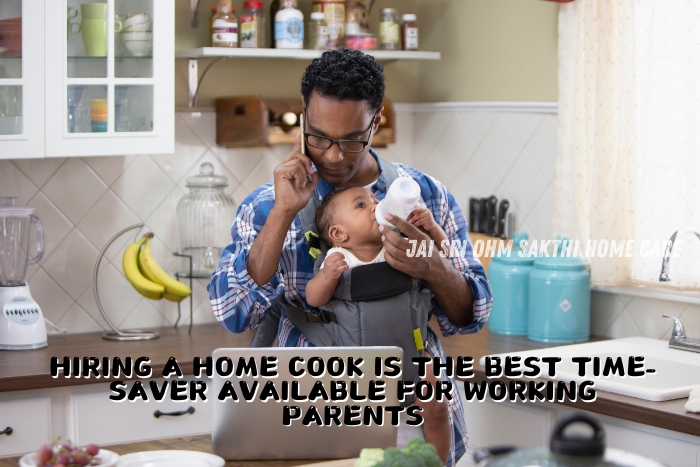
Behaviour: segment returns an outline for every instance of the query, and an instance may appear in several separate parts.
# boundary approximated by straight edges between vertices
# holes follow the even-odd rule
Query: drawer
[[[41,397],[37,398],[19,399],[0,402],[0,432],[7,427],[11,427],[13,431],[11,435],[0,435],[0,456],[7,456],[21,454],[37,450],[40,445],[51,441],[51,397]]]
[[[108,398],[112,393],[107,386],[101,386],[101,391],[75,394],[70,395],[69,411],[73,440],[82,445],[88,443],[107,444],[208,433],[212,432],[212,421],[211,402],[198,400],[194,402],[189,401],[177,402],[171,400],[168,392],[162,402],[156,402],[153,398],[147,381],[143,380],[149,401],[142,400],[114,402]],[[155,416],[156,411],[169,413],[186,411],[190,407],[195,408],[194,412],[176,416],[167,415]],[[132,388],[133,382],[128,382],[127,391]]]

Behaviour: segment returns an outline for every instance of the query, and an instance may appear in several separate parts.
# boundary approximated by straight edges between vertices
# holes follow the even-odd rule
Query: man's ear
[[[376,133],[378,130],[380,123],[382,119],[384,108],[384,106],[380,106],[378,110],[377,111],[373,124],[373,128],[372,133]]]
[[[342,227],[338,225],[334,225],[329,228],[329,232],[328,234],[330,238],[334,244],[343,243],[348,240],[348,235]]]
[[[306,111],[307,104],[305,100],[304,96],[301,96],[302,106],[302,113],[305,113]]]

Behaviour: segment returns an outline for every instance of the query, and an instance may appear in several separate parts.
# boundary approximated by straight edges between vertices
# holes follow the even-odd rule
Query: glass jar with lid
[[[236,207],[232,198],[222,190],[228,185],[228,180],[225,176],[214,173],[214,166],[209,162],[205,162],[200,165],[200,174],[186,179],[186,185],[189,191],[178,203],[176,212],[177,216],[179,247],[180,254],[192,256],[192,277],[208,278],[217,267],[224,248],[231,243],[231,235],[230,228],[235,216]],[[178,274],[183,277],[188,277],[190,273],[189,262],[186,257],[178,269]]]
[[[380,13],[379,36],[379,41],[380,49],[385,50],[400,50],[401,45],[400,40],[400,28],[398,10],[391,8],[383,8]]]

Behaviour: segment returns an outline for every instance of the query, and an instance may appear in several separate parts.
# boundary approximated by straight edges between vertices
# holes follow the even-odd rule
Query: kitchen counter
[[[222,347],[247,347],[253,334],[232,334],[217,324],[194,326],[190,337],[185,326],[179,329],[160,328],[161,338],[149,341],[117,342],[102,339],[98,333],[50,336],[48,348],[30,351],[0,351],[0,392],[101,383],[106,382],[105,378],[52,378],[50,374],[50,360],[52,356],[87,357],[133,357],[146,356],[150,358],[154,378],[158,378],[168,359],[174,355],[185,374],[193,374],[193,358],[210,356],[214,349]],[[566,401],[565,405],[609,416],[696,436],[700,436],[700,415],[684,412],[685,398],[663,402],[652,402],[597,390],[597,400],[592,403]],[[482,381],[486,379],[483,367],[478,364],[479,359],[484,355],[548,347],[547,344],[531,341],[522,336],[503,336],[492,333],[486,329],[478,334],[441,338],[447,356],[470,356],[474,358],[474,381]]]
[[[107,446],[104,448],[122,455],[137,452],[159,450],[187,450],[211,453],[211,436],[207,435],[172,438],[157,440],[135,442],[117,445]],[[289,467],[326,462],[322,460],[291,460],[289,461],[229,461],[225,463],[226,467]],[[0,467],[17,467],[18,463],[19,457],[0,459]]]

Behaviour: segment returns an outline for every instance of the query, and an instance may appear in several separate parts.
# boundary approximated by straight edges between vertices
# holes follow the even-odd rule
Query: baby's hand
[[[343,272],[349,269],[349,267],[345,260],[345,258],[343,254],[339,252],[334,252],[325,259],[323,268],[321,270],[326,278],[336,280],[341,276]]]
[[[426,232],[426,233],[435,228],[437,224],[434,219],[430,210],[424,207],[418,206],[413,209],[406,220],[411,224]]]

